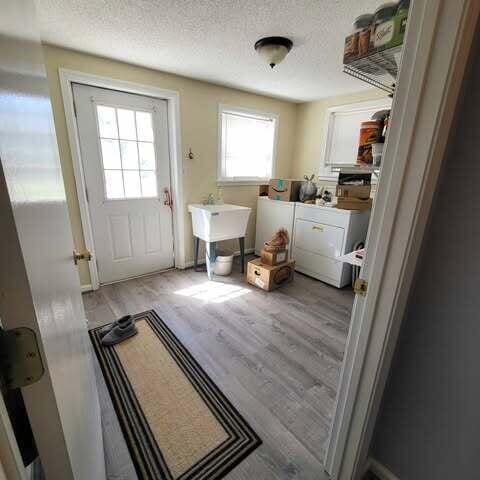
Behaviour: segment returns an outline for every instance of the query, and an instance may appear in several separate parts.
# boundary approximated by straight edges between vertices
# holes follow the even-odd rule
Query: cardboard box
[[[371,181],[372,173],[350,173],[340,172],[338,175],[338,182],[337,180],[338,185],[371,185]]]
[[[293,260],[276,266],[264,265],[261,263],[261,259],[255,259],[247,263],[247,273],[246,278],[247,282],[260,288],[267,291],[273,290],[293,280],[295,263]]]
[[[264,185],[260,185],[259,188],[259,196],[268,196],[269,186],[268,184]]]
[[[269,187],[268,194],[269,198],[274,200],[291,201],[298,201],[298,196],[300,188],[303,182],[301,181],[289,179],[271,179],[269,182]]]
[[[345,199],[350,198],[367,199],[370,197],[371,189],[371,185],[336,185],[336,196]]]
[[[372,206],[372,199],[370,198],[366,200],[355,198],[338,198],[336,208],[350,210],[370,210]]]
[[[284,263],[288,260],[288,250],[284,249],[276,252],[269,252],[263,249],[260,251],[261,263],[265,265],[275,266]]]

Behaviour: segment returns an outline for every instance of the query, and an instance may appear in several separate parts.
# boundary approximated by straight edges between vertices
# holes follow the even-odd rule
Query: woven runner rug
[[[191,480],[196,479],[220,479],[225,475],[261,443],[260,439],[155,311],[151,310],[134,316],[138,334],[112,347],[102,347],[99,332],[102,327],[91,330],[90,335],[96,353],[133,461],[140,480],[153,479]]]

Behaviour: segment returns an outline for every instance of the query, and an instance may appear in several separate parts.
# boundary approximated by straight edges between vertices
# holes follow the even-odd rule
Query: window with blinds
[[[387,98],[377,100],[360,102],[353,104],[337,106],[329,108],[326,112],[326,126],[324,138],[324,154],[320,163],[319,176],[327,178],[335,177],[339,174],[333,170],[342,167],[355,166],[357,158],[360,127],[362,122],[371,119],[375,112],[382,110],[391,108],[391,99]]]
[[[275,142],[277,123],[277,117],[273,115],[263,114],[235,108],[220,107],[220,136],[218,178],[219,182],[255,182],[268,180],[273,176],[275,157]]]

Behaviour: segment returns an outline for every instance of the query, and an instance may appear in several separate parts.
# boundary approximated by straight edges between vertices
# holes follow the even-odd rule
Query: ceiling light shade
[[[266,37],[259,40],[255,43],[255,49],[262,58],[269,64],[272,69],[277,65],[281,63],[291,49],[293,45],[292,41],[285,37]]]

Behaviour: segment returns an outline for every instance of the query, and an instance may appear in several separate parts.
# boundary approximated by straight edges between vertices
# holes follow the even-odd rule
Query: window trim
[[[373,108],[384,109],[391,109],[392,105],[392,99],[387,97],[373,100],[361,101],[353,103],[333,106],[329,107],[326,111],[324,127],[324,132],[321,151],[320,161],[318,171],[318,176],[320,180],[337,180],[338,172],[332,170],[331,164],[326,163],[330,153],[331,144],[333,119],[335,113],[340,112],[347,113],[352,112],[352,113]],[[349,163],[344,165],[348,167]],[[351,165],[355,165],[353,161]]]
[[[279,122],[279,115],[274,113],[229,105],[220,103],[218,107],[218,139],[217,162],[217,185],[221,186],[236,185],[260,185],[264,184],[274,177],[276,172],[276,159],[278,138]],[[272,165],[270,177],[227,177],[223,176],[224,168],[224,160],[223,155],[224,149],[223,126],[223,113],[243,114],[249,117],[255,117],[261,119],[273,120],[274,124],[274,135],[272,157]]]

